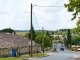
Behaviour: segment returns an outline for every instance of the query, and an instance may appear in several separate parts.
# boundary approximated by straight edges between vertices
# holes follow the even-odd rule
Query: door
[[[16,49],[12,49],[12,57],[16,57]]]

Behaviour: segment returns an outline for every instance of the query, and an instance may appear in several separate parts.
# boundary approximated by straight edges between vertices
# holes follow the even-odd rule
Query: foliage
[[[32,28],[32,39],[34,40],[36,36],[36,34],[33,27]],[[28,35],[28,38],[31,39],[31,28]]]
[[[75,34],[77,31],[77,29],[76,28],[72,28],[71,31],[71,33]]]
[[[68,33],[67,38],[68,41],[66,42],[69,44],[71,44],[71,36],[70,29],[68,29]]]
[[[77,26],[76,30],[79,32],[80,32],[80,16],[79,19],[78,19],[76,24]]]
[[[54,39],[55,40],[60,40],[60,37],[59,36],[55,36]]]
[[[58,31],[62,31],[63,32],[69,30],[67,29],[61,29]]]
[[[42,34],[42,30],[38,30],[40,31],[35,31],[37,37],[38,36]]]
[[[69,3],[68,4],[64,4],[64,5],[68,10],[70,12],[74,12],[73,15],[72,21],[73,20],[74,20],[80,11],[80,0],[69,0]]]
[[[5,33],[11,33],[12,35],[12,33],[16,34],[14,30],[10,28],[4,28],[6,29],[2,29],[0,32],[5,32],[3,33],[7,32]]]
[[[44,47],[51,47],[52,46],[52,42],[50,38],[51,37],[45,36],[44,37]],[[36,37],[34,41],[39,44],[42,45],[42,36],[40,35]]]
[[[50,34],[48,30],[46,33],[46,36],[50,37]]]
[[[40,35],[36,37],[34,41],[39,44],[41,45],[42,43],[42,36]]]
[[[53,52],[57,52],[56,48],[53,48]]]
[[[77,35],[72,36],[72,45],[80,45],[80,35],[77,34]]]

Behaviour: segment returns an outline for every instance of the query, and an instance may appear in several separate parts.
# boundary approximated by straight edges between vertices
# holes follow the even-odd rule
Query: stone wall
[[[20,47],[16,48],[16,54],[17,56],[27,54],[29,54],[30,50],[31,52],[31,47],[27,46],[25,47]],[[0,52],[0,57],[7,57],[12,56],[12,48],[8,48],[10,49],[1,49]],[[41,47],[39,45],[38,47],[34,46],[32,48],[32,52],[35,53],[38,51],[39,52],[41,52]]]

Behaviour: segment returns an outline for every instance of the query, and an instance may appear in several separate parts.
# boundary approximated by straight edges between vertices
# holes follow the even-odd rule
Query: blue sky
[[[0,30],[6,28],[10,27],[11,28],[15,30],[29,30],[30,28],[30,9],[31,7],[30,6],[32,2],[33,6],[33,12],[34,10],[33,19],[33,25],[35,30],[39,30],[40,29],[41,31],[42,27],[44,27],[45,30],[54,30],[66,28],[72,28],[76,27],[76,20],[72,21],[71,20],[72,16],[73,17],[71,12],[68,12],[66,8],[64,7],[37,7],[40,6],[64,6],[64,3],[68,3],[68,0],[0,0]],[[34,17],[34,13],[38,24],[38,26],[37,25]],[[39,28],[37,27],[39,26]],[[38,6],[35,6],[36,5]]]

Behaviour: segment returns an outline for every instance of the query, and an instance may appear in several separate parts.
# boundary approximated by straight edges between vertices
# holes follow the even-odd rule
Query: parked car
[[[61,46],[60,50],[64,51],[64,46]]]
[[[77,51],[80,51],[80,46],[78,46],[77,49]]]

